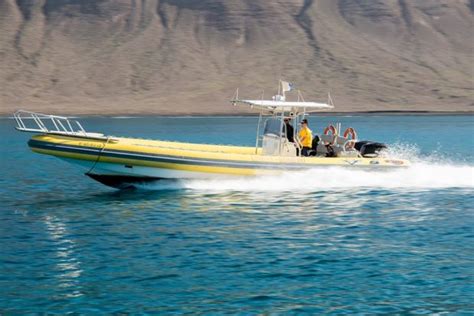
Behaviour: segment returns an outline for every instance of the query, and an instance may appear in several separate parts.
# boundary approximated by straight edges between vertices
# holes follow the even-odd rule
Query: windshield
[[[283,124],[281,120],[277,118],[270,118],[265,122],[264,135],[272,135],[282,137],[284,137],[285,133],[285,128],[286,130],[285,124]]]

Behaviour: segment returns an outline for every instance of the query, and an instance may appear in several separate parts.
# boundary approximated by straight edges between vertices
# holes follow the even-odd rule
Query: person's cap
[[[308,124],[308,123],[307,119],[303,119],[301,122],[301,124]]]

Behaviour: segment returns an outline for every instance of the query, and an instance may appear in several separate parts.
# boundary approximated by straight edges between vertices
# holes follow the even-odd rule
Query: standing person
[[[308,156],[312,146],[312,132],[309,128],[307,119],[303,119],[301,122],[301,128],[298,134],[298,140],[302,148],[301,153],[302,156]]]
[[[294,129],[290,122],[290,118],[286,118],[284,119],[286,134],[286,136],[289,142],[294,143]]]

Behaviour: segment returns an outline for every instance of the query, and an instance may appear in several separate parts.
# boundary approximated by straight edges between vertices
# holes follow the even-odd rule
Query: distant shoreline
[[[428,116],[444,115],[465,116],[470,116],[474,115],[474,111],[400,111],[396,110],[384,111],[379,111],[375,110],[373,111],[339,112],[314,112],[309,115],[320,116],[366,116],[385,115],[396,116],[401,115]],[[109,113],[105,112],[100,114],[63,114],[64,116],[73,117],[99,117],[124,118],[138,118],[146,116],[159,117],[253,117],[258,116],[258,113],[237,113],[234,115],[227,113],[218,113],[200,114],[196,113],[184,114],[169,114],[147,113]],[[13,118],[11,113],[0,113],[0,118]],[[56,115],[60,115],[62,114],[54,113]]]

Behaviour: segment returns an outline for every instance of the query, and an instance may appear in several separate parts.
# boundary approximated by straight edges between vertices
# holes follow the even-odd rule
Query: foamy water
[[[236,177],[196,180],[164,181],[139,186],[140,188],[149,190],[178,189],[206,190],[217,191],[282,191],[309,192],[349,188],[379,188],[383,189],[398,188],[414,189],[445,188],[474,188],[474,165],[465,163],[453,162],[435,152],[427,156],[421,156],[418,147],[412,144],[397,143],[390,146],[390,151],[386,153],[386,157],[410,160],[412,164],[410,167],[387,169],[359,169],[355,167],[320,167],[303,171],[284,172],[280,175],[245,177]]]
[[[141,185],[138,188],[151,190],[184,189],[215,191],[284,191],[309,192],[349,188],[411,189],[474,188],[474,166],[464,165],[455,165],[420,163],[415,163],[410,167],[383,171],[353,169],[340,167],[322,168],[317,168],[305,171],[291,172],[286,172],[276,176],[235,177],[229,178],[194,180],[165,181]]]

